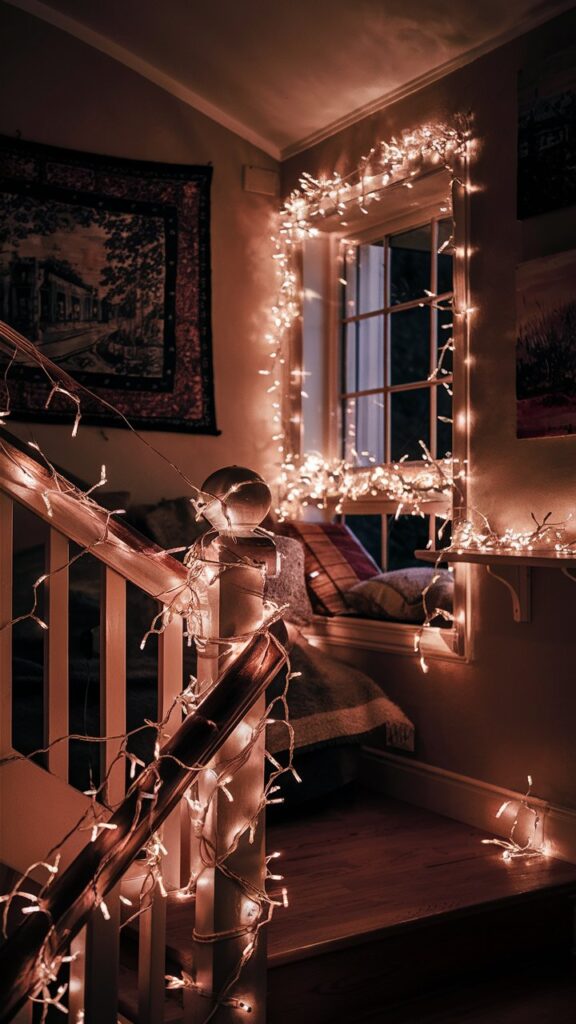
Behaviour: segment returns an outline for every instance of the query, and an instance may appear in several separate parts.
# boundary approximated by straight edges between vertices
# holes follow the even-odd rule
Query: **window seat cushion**
[[[423,567],[415,567],[378,574],[353,586],[346,594],[347,608],[364,617],[412,623],[423,623],[425,616],[422,592],[431,582],[434,577],[438,577],[426,595],[426,606],[429,611],[439,608],[452,613],[454,584],[452,574],[446,570]]]

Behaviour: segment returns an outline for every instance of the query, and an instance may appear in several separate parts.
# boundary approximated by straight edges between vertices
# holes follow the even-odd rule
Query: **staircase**
[[[551,966],[565,969],[563,998],[569,1000],[576,866],[542,857],[505,864],[472,828],[363,790],[347,790],[309,810],[270,823],[266,840],[260,808],[264,798],[264,690],[285,662],[281,631],[263,630],[263,571],[275,572],[274,545],[255,529],[266,513],[267,488],[261,481],[247,491],[232,469],[205,482],[206,514],[215,529],[206,554],[197,612],[204,635],[219,638],[201,645],[198,673],[205,686],[196,709],[177,704],[185,686],[183,653],[188,569],[126,528],[4,432],[0,437],[0,627],[0,837],[0,862],[6,882],[39,860],[68,832],[55,882],[46,890],[41,910],[24,917],[0,949],[0,1023],[36,1024],[43,1012],[27,999],[38,990],[41,952],[56,966],[63,953],[74,956],[50,990],[63,983],[62,1007],[48,1009],[48,1024],[67,1014],[70,1024],[163,1024],[237,1024],[246,1014],[254,1024],[385,1024],[428,1024],[428,1008],[437,1005],[429,1024],[449,1024],[443,1008],[446,987],[511,977],[528,987]],[[100,721],[107,739],[99,744],[100,776],[107,784],[96,800],[70,785],[68,743],[58,741],[69,733],[69,559],[73,544],[90,550],[100,566]],[[13,754],[12,638],[15,510],[22,507],[44,524],[47,537],[42,613],[34,622],[45,630],[43,728],[46,755],[42,764]],[[126,595],[128,583],[154,600],[161,619],[157,652],[158,756],[131,781],[120,748],[126,729]],[[267,930],[258,927],[268,856],[283,851],[282,868],[290,894],[289,907],[279,906]],[[147,913],[122,927],[134,910],[135,895],[149,868],[141,856],[162,826],[164,847],[154,853],[168,891],[155,884]],[[100,824],[94,835],[72,827],[83,815],[97,813]],[[183,990],[166,991],[165,974],[180,978],[184,970],[194,984]],[[190,806],[191,785],[198,805],[210,811],[199,833]],[[25,886],[35,896],[46,874],[43,868]],[[259,940],[239,974],[236,970],[252,938]],[[233,778],[221,777],[220,764],[234,764]],[[573,1024],[574,1017],[550,1017],[550,1024]],[[184,888],[191,877],[201,879],[193,894]],[[270,895],[284,904],[280,881]],[[44,357],[43,368],[59,373]]]
[[[53,469],[40,454],[0,431],[0,865],[20,876],[33,867],[15,918],[19,923],[0,948],[0,1021],[31,1024],[38,1016],[29,997],[43,998],[42,1019],[59,1020],[64,1011],[72,1024],[115,1024],[126,965],[119,958],[123,913],[135,914],[138,935],[131,965],[135,970],[135,1007],[131,1018],[141,1024],[160,1024],[164,1016],[166,893],[195,888],[195,984],[184,994],[183,1020],[227,1024],[247,1005],[235,991],[249,992],[253,1024],[265,1022],[265,934],[260,919],[267,907],[263,812],[267,797],[264,775],[265,690],[286,662],[283,624],[267,625],[263,596],[265,574],[276,570],[275,544],[257,528],[269,509],[270,491],[257,475],[234,466],[210,477],[200,495],[208,529],[198,556],[183,565],[127,528]],[[70,570],[77,548],[89,553],[96,566],[94,585],[100,607],[99,707],[96,782],[81,793],[70,776]],[[28,642],[41,650],[43,754],[31,761],[14,749],[17,678],[13,679],[14,581],[20,570],[16,557],[14,522],[21,510],[44,529],[44,565],[31,590],[25,620],[32,628]],[[156,646],[157,716],[150,727],[157,745],[148,767],[123,748],[127,717],[127,592],[129,585],[151,600],[158,617],[139,622],[139,638],[151,629]],[[200,639],[197,685],[185,678],[186,633]],[[0,338],[32,359],[35,347],[0,322]],[[42,368],[55,383],[64,375],[42,355]],[[150,882],[143,905],[138,890],[143,878]],[[75,383],[64,379],[67,395]]]
[[[576,981],[571,977],[576,866],[544,857],[507,864],[492,849],[481,844],[482,835],[477,829],[359,788],[349,788],[325,803],[268,826],[268,849],[283,851],[282,866],[290,889],[290,907],[272,920],[268,935],[268,1024],[327,1024],[372,1022],[425,1024],[429,1020],[444,1024],[443,1005],[456,1002],[455,991],[462,993],[453,1021],[468,1020],[471,998],[476,1003],[495,987],[501,999],[508,993],[513,979],[519,997],[551,985],[550,976],[563,986],[562,997],[571,1014],[550,1018],[550,1024],[571,1024],[576,1017]],[[168,973],[190,971],[193,962],[192,929],[193,907],[171,898],[167,905],[166,952]],[[135,936],[127,933],[123,951],[124,969],[120,1005],[125,1018],[136,1022],[134,958]],[[181,1022],[183,1010],[175,992],[165,1003],[165,1021]],[[486,1021],[508,1021],[487,1011]],[[522,1021],[531,1022],[524,1005]]]

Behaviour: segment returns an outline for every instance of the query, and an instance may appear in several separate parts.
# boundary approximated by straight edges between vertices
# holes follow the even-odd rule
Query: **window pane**
[[[358,256],[359,260],[358,307],[358,313],[364,313],[383,308],[385,304],[384,285],[384,240],[368,243],[360,246]]]
[[[422,388],[413,390],[392,393],[390,397],[391,403],[391,461],[397,461],[407,454],[410,460],[420,460],[422,453],[422,449],[418,442],[422,440],[429,446],[430,432],[430,396],[429,389]]]
[[[437,457],[441,458],[452,451],[452,422],[446,423],[446,419],[452,419],[452,398],[448,391],[444,386],[440,385],[437,389]]]
[[[451,292],[453,288],[453,249],[451,244],[443,248],[446,243],[451,241],[453,229],[453,223],[451,219],[447,219],[439,222],[438,227],[438,247],[437,266],[438,294]]]
[[[384,316],[377,316],[364,320],[345,325],[345,392],[366,390],[384,386]]]
[[[348,461],[364,466],[384,462],[384,398],[382,394],[376,394],[357,398],[345,399],[344,404],[344,422],[345,426],[344,445],[344,455]]]
[[[390,383],[393,385],[426,380],[430,372],[430,309],[426,307],[395,312],[390,315],[390,343],[391,347],[390,362]]]
[[[342,317],[345,318],[356,315],[357,311],[357,305],[358,251],[356,246],[350,246],[345,250],[343,272],[340,282],[342,286]]]
[[[390,236],[390,301],[392,305],[409,301],[424,296],[426,289],[430,290],[431,276],[431,226],[429,224],[419,228]]]
[[[425,549],[429,539],[429,517],[402,515],[397,519],[392,515],[388,515],[388,554],[387,567],[388,571],[426,564],[414,558],[414,550],[419,549]]]
[[[346,514],[345,522],[379,566],[382,564],[382,519],[381,515],[350,515]]]
[[[346,268],[344,292],[344,310],[343,314],[345,318],[384,308],[385,302],[384,283],[385,279],[384,268],[384,240],[377,241],[363,244],[350,250],[345,262]]]
[[[437,316],[437,337],[438,359],[440,358],[440,354],[443,347],[452,340],[453,332],[453,311],[449,309],[447,310],[439,310]],[[450,349],[446,349],[442,358],[442,369],[451,374],[453,370],[453,354]],[[440,373],[440,377],[445,375]]]

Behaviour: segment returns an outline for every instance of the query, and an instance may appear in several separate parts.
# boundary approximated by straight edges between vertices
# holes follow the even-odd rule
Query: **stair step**
[[[481,845],[484,834],[469,826],[364,790],[353,790],[287,820],[268,825],[268,851],[282,850],[281,869],[290,893],[290,907],[277,910],[268,931],[269,972],[268,1000],[270,1024],[331,1024],[343,1020],[352,1022],[423,992],[431,992],[454,979],[494,970],[525,957],[567,957],[572,943],[573,897],[576,893],[576,865],[545,858],[504,862],[494,847]],[[193,906],[170,900],[168,911],[167,956],[188,970],[192,961]]]
[[[386,1008],[385,1024],[573,1024],[576,1014],[576,979],[574,970],[563,966],[539,964],[536,976],[530,974],[529,969],[503,973],[493,978],[486,978],[471,984],[444,989],[433,994],[408,999]],[[360,1013],[354,1018],[354,1024],[383,1024],[382,1010],[365,1015]],[[270,1017],[270,1024],[276,1023]]]
[[[519,957],[569,957],[573,919],[572,897],[576,891],[576,866],[544,858],[505,863],[493,847],[480,844],[484,834],[466,825],[378,795],[356,792],[346,804],[333,804],[309,818],[270,828],[270,842],[284,848],[283,866],[291,894],[290,910],[274,919],[269,936],[269,1020],[275,1024],[286,1024],[298,1015],[299,1024],[331,1024],[340,1020],[359,1021],[367,1014],[385,1012],[420,993],[429,993],[445,985],[517,963]]]

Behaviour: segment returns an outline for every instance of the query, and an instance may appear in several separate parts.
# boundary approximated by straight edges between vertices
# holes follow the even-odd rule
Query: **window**
[[[425,565],[414,556],[414,550],[424,549],[430,544],[437,549],[448,546],[451,538],[450,522],[442,516],[429,515],[419,516],[389,514],[357,514],[352,511],[344,516],[345,522],[378,564],[386,571]]]
[[[344,242],[340,282],[341,292],[341,451],[346,460],[359,466],[400,461],[418,461],[422,456],[421,440],[434,458],[450,454],[452,438],[452,353],[450,349],[452,322],[453,273],[451,240],[454,227],[450,218],[433,217],[392,233],[375,232],[368,240],[353,245]],[[413,550],[448,544],[449,534],[434,516],[419,517],[390,514],[347,514],[346,522],[385,571],[419,565]]]
[[[443,456],[451,450],[451,396],[452,372],[451,353],[445,344],[450,341],[452,314],[449,304],[453,294],[451,241],[452,220],[434,218],[403,231],[378,237],[357,245],[345,245],[341,279],[341,393],[342,455],[357,466],[418,459],[422,456],[421,439],[435,458]],[[440,373],[434,375],[443,348]]]
[[[345,234],[340,223],[325,223],[318,236],[304,246],[303,269],[304,291],[302,361],[306,375],[301,450],[326,452],[334,460],[344,457],[349,464],[362,468],[404,460],[408,464],[421,464],[423,440],[433,459],[454,453],[459,460],[466,458],[467,340],[465,321],[453,316],[453,300],[458,307],[467,305],[466,257],[467,215],[458,197],[454,222],[447,211],[450,182],[442,175],[417,181],[409,193],[400,188],[383,196],[366,217],[351,216]],[[426,564],[415,559],[414,550],[450,544],[450,523],[446,521],[446,501],[440,497],[425,507],[425,516],[397,513],[397,502],[379,493],[367,494],[356,501],[344,501],[342,518],[385,572]],[[370,619],[338,617],[314,623],[314,635],[331,644],[413,654],[414,629],[409,624]],[[469,656],[467,569],[459,565],[455,570],[454,625],[445,622],[426,631],[426,653],[436,657]],[[452,410],[453,367],[452,348],[453,329],[456,343],[454,379],[456,410]]]

